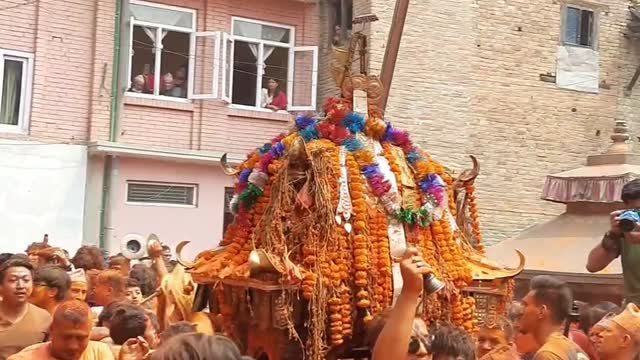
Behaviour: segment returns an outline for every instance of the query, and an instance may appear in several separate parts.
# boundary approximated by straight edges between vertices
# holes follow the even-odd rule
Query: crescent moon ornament
[[[463,184],[468,183],[474,181],[479,174],[480,170],[480,166],[478,161],[476,157],[472,155],[470,155],[473,165],[472,169],[467,169],[462,172],[458,178],[458,181],[462,182]]]
[[[184,247],[190,243],[190,241],[181,241],[176,247],[176,258],[178,262],[179,263],[187,269],[191,269],[191,268],[195,267],[195,263],[190,261],[186,261],[182,258],[182,254],[181,253]]]
[[[175,251],[176,253],[176,258],[177,262],[187,269],[192,269],[196,267],[196,263],[192,261],[188,261],[184,259],[182,255],[182,251],[186,245],[190,244],[190,241],[181,241],[176,247]],[[200,253],[196,256],[196,260],[206,253],[212,255],[210,256],[215,256],[219,254],[224,252],[227,248],[227,246],[220,246],[213,250],[208,250]]]
[[[228,164],[227,153],[224,153],[221,158],[220,161],[221,166],[225,174],[229,176],[233,176],[237,175],[240,171],[234,168]]]

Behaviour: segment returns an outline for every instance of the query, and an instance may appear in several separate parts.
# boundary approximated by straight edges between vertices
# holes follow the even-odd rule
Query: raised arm
[[[431,271],[430,267],[426,264],[415,248],[409,248],[400,264],[403,281],[403,287],[386,323],[378,338],[374,347],[372,360],[399,359],[406,358],[413,329],[413,324],[420,295],[423,289],[423,274],[427,274]]]
[[[610,220],[611,228],[604,236],[601,242],[594,247],[589,254],[586,269],[590,272],[597,272],[602,270],[612,262],[616,258],[619,256],[621,249],[621,243],[623,240],[623,236],[619,224],[618,216],[623,212],[621,211],[615,211],[610,214]]]

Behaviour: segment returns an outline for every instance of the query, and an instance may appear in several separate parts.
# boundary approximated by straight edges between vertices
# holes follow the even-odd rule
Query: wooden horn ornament
[[[194,262],[184,260],[181,253],[184,247],[190,243],[190,241],[181,241],[176,247],[176,258],[178,262],[179,263],[184,267],[187,269],[191,269],[195,266]]]
[[[461,175],[459,177],[459,181],[466,183],[474,181],[479,174],[480,170],[480,166],[478,161],[476,157],[472,155],[470,155],[473,165],[472,169],[468,169],[463,171]]]
[[[187,269],[191,269],[195,267],[196,263],[192,261],[185,260],[182,255],[182,251],[186,245],[190,244],[190,241],[181,241],[176,247],[176,258],[177,262]],[[213,250],[209,250],[202,252],[196,256],[196,260],[201,257],[203,253],[208,253],[214,256],[223,252],[227,249],[227,246],[220,246]]]
[[[220,163],[223,170],[225,174],[229,176],[233,176],[237,175],[240,171],[234,168],[228,164],[227,153],[226,153],[224,154],[223,154],[220,160]]]

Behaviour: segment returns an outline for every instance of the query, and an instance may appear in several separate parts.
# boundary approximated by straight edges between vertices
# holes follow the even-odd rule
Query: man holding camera
[[[610,229],[605,234],[601,242],[590,251],[586,268],[590,272],[597,272],[602,270],[620,255],[621,258],[625,290],[625,302],[640,305],[640,198],[640,179],[636,179],[624,185],[621,196],[627,210],[614,211],[610,215]]]

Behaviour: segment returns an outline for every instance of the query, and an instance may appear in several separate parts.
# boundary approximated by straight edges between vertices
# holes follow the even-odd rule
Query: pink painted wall
[[[5,138],[54,143],[67,143],[84,144],[89,138],[89,129],[92,117],[100,118],[103,129],[108,129],[109,95],[113,46],[113,24],[115,0],[69,0],[65,1],[0,1],[0,48],[34,54],[34,70],[29,134],[12,134],[0,133],[0,138]]]
[[[114,234],[117,241],[109,241],[111,253],[119,252],[119,242],[126,234],[137,233],[146,236],[150,233],[156,233],[161,240],[173,248],[181,241],[188,240],[193,242],[184,251],[185,257],[192,257],[202,250],[215,247],[222,238],[224,203],[224,187],[233,185],[231,179],[225,175],[218,166],[187,164],[141,159],[120,158],[118,168],[118,181],[113,187],[115,201],[112,205]],[[169,182],[198,184],[198,207],[192,208],[151,205],[147,206],[126,204],[126,180]]]
[[[160,100],[134,99],[125,97],[125,104],[121,122],[121,134],[119,141],[126,143],[182,149],[212,151],[223,151],[235,154],[243,154],[259,146],[285,130],[288,126],[291,116],[253,111],[232,109],[221,100],[197,100],[190,104],[179,104]],[[195,0],[154,0],[154,2],[189,8],[197,10],[197,31],[214,31],[231,32],[231,18],[236,16],[271,22],[295,27],[296,46],[311,46],[319,44],[320,32],[318,5],[291,0],[211,0],[207,1]],[[198,58],[200,62],[207,61],[207,56]]]

